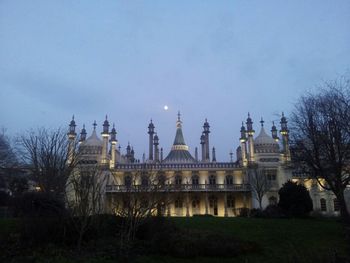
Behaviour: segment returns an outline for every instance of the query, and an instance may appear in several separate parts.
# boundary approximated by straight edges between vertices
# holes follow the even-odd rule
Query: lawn
[[[257,252],[244,255],[237,257],[215,258],[195,258],[187,259],[153,255],[145,256],[141,256],[135,259],[136,262],[238,262],[246,263],[251,262],[282,262],[293,263],[298,262],[302,263],[317,262],[334,262],[335,257],[334,253],[344,258],[349,258],[349,254],[347,254],[350,250],[345,240],[341,224],[332,219],[268,219],[246,218],[226,218],[204,217],[194,217],[192,218],[172,218],[166,219],[174,222],[178,226],[183,229],[195,229],[199,231],[210,231],[217,232],[236,237],[237,239],[249,241],[256,243],[259,248]],[[73,263],[78,262],[103,263],[118,262],[107,258],[105,254],[103,258],[97,256],[76,260],[68,259],[67,253],[56,247],[52,247],[53,251],[58,251],[58,253],[41,254],[40,250],[35,252],[35,259],[30,261],[25,261],[21,260],[20,262],[47,262],[58,263],[69,262]],[[0,220],[0,241],[3,234],[8,232],[15,233],[17,230],[17,220]],[[19,262],[14,259],[12,262]],[[51,249],[47,249],[44,251],[50,251]]]

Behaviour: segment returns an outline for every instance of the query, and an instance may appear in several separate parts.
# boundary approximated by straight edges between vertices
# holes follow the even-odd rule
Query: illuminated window
[[[227,198],[227,207],[230,208],[234,208],[235,206],[235,199],[232,195],[228,195]]]
[[[337,198],[333,199],[334,209],[334,211],[339,211],[340,209],[339,203],[337,199],[335,199]]]
[[[322,199],[321,197],[320,202],[321,211],[327,211],[327,208],[326,201],[323,197]]]

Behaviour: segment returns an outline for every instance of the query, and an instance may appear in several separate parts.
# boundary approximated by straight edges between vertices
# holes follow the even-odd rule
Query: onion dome
[[[110,141],[113,142],[117,142],[116,135],[117,133],[115,128],[115,124],[113,122],[113,127],[110,134],[111,136],[111,137]]]
[[[279,144],[270,136],[266,133],[263,125],[264,121],[262,119],[261,122],[261,129],[260,133],[254,140],[254,144],[255,152],[258,153],[278,153],[279,151]]]
[[[102,134],[108,134],[109,132],[109,125],[110,127],[109,123],[107,119],[107,115],[106,114],[105,120],[103,124],[103,130]]]
[[[247,138],[246,135],[246,131],[243,121],[242,124],[240,132],[241,134],[240,141],[242,142],[246,142]]]
[[[83,127],[80,133],[80,142],[82,142],[86,140],[86,137],[87,133],[85,128],[85,124],[83,124]]]
[[[69,125],[69,130],[68,135],[74,135],[74,136],[76,135],[75,130],[76,124],[74,119],[74,115],[73,114],[72,119]]]
[[[151,118],[148,128],[148,134],[152,134],[150,135],[154,134],[154,129],[155,127],[152,121],[152,120]]]
[[[249,135],[253,135],[255,131],[253,129],[253,124],[252,120],[250,116],[250,113],[248,113],[248,117],[246,121],[247,129],[247,131]]]
[[[91,136],[81,143],[80,148],[84,154],[101,154],[102,152],[103,143],[101,139],[97,137],[96,128],[97,125],[95,120],[93,125],[94,127],[92,134],[91,135]]]
[[[204,133],[210,133],[210,129],[209,131],[210,126],[207,120],[206,118],[203,126],[204,130]]]
[[[182,130],[182,122],[180,118],[180,113],[178,113],[178,119],[176,123],[176,128],[177,126],[174,142],[170,152],[166,158],[164,159],[164,163],[193,163],[196,161],[195,160],[192,156],[188,150],[189,148],[186,144],[184,138]]]

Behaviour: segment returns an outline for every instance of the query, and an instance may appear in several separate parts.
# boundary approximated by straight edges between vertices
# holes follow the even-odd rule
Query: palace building
[[[215,148],[210,148],[210,125],[206,119],[203,125],[203,131],[200,137],[201,150],[195,149],[194,156],[190,153],[183,134],[181,117],[179,112],[176,122],[176,133],[170,152],[164,155],[163,149],[159,147],[159,138],[155,131],[155,126],[151,119],[148,128],[149,151],[142,161],[136,159],[133,148],[128,145],[124,154],[118,146],[115,126],[110,130],[110,126],[106,116],[100,138],[97,134],[95,121],[91,136],[87,138],[85,126],[81,129],[79,140],[79,150],[83,161],[86,165],[97,164],[104,168],[102,175],[104,183],[102,191],[106,212],[112,213],[117,203],[120,210],[131,195],[139,195],[143,202],[148,202],[147,197],[157,195],[159,204],[159,213],[169,216],[188,216],[209,214],[216,216],[238,216],[244,209],[259,208],[260,204],[257,197],[256,185],[257,181],[253,180],[253,176],[259,174],[259,180],[264,180],[265,190],[261,202],[262,208],[278,202],[278,191],[287,180],[293,180],[304,184],[310,191],[313,202],[314,209],[322,213],[332,215],[340,212],[334,195],[319,188],[315,181],[300,173],[293,171],[288,139],[289,133],[286,117],[282,113],[279,131],[273,122],[270,132],[266,131],[262,119],[260,130],[256,137],[253,122],[249,114],[245,124],[243,123],[240,131],[239,146],[237,150],[237,160],[232,160],[228,162],[221,162],[216,159]],[[69,126],[68,138],[73,142],[77,137],[74,116]]]

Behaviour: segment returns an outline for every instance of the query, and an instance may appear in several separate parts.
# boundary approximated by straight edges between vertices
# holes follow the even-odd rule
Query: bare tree
[[[292,148],[293,159],[298,165],[312,176],[317,179],[320,186],[327,190],[331,190],[336,196],[340,206],[340,213],[345,222],[350,222],[349,212],[347,209],[344,196],[344,192],[350,181],[350,95],[350,80],[343,78],[337,81],[325,82],[321,90],[317,93],[309,93],[301,97],[296,104],[291,120]]]
[[[269,186],[267,178],[265,173],[265,169],[259,167],[258,164],[250,164],[248,168],[248,175],[250,186],[254,193],[254,198],[258,201],[259,205],[259,208],[262,209],[262,202],[263,198],[266,194],[268,192]]]
[[[5,129],[2,129],[0,133],[0,168],[4,169],[6,168],[10,168],[17,164],[17,159],[12,147],[11,146],[10,139],[6,136]]]
[[[21,136],[19,138],[18,142],[20,155],[22,156],[24,163],[29,165],[33,179],[39,186],[42,192],[52,193],[58,197],[63,198],[65,192],[67,180],[73,169],[76,166],[78,158],[75,156],[77,144],[77,140],[73,141],[69,141],[65,130],[58,128],[60,129],[49,130],[45,128],[40,128],[36,130],[32,130]],[[69,147],[71,147],[72,151],[69,151]]]
[[[94,222],[94,216],[103,212],[104,206],[104,190],[106,178],[103,167],[96,164],[78,164],[69,177],[67,188],[67,202],[70,209],[73,223],[79,233],[77,243],[78,252],[80,250],[84,236]]]
[[[125,183],[123,186],[123,193],[120,194],[114,202],[114,212],[123,219],[120,231],[120,252],[123,256],[127,256],[134,241],[138,229],[149,217],[158,215],[164,215],[166,211],[166,207],[170,204],[169,185],[165,182],[171,179],[165,177],[165,175],[161,173],[152,171],[136,171],[125,176]]]

